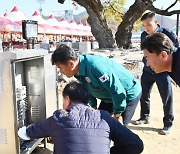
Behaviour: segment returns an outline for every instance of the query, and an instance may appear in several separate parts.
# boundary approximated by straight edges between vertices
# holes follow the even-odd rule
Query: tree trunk
[[[96,39],[99,44],[99,48],[113,48],[115,44],[115,41],[113,37],[112,32],[108,27],[103,11],[103,7],[100,1],[101,0],[75,0],[77,3],[85,8],[89,15],[88,19],[88,23],[89,23],[91,27],[91,31],[93,35]]]
[[[133,26],[136,20],[141,17],[141,16],[144,12],[144,11],[148,9],[151,4],[152,6],[152,2],[143,0],[136,0],[135,2],[129,9],[125,14],[121,23],[118,27],[118,29],[115,35],[116,42],[118,47],[120,48],[124,48],[126,49],[130,48],[132,44],[131,43],[131,39]]]

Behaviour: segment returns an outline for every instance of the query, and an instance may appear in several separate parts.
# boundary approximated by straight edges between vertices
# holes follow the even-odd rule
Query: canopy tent
[[[20,11],[19,10],[16,6],[12,9],[12,10],[6,17],[12,21],[18,23],[16,24],[22,25],[22,20],[28,20],[28,18],[24,15],[25,14]]]
[[[87,21],[84,25],[85,30],[88,32],[89,36],[93,36],[91,32],[91,28],[88,24]]]
[[[41,17],[37,11],[35,11],[31,18],[31,20],[37,21],[38,23],[38,33],[53,34],[58,34],[58,33],[57,29],[47,23],[46,20],[45,20]]]
[[[81,31],[82,31],[81,35],[86,36],[87,36],[86,29],[85,31],[84,26],[80,20],[77,24],[77,28]]]
[[[82,36],[84,35],[84,31],[80,29],[74,20],[71,20],[70,22],[70,26],[71,26],[73,31],[73,35]]]
[[[91,27],[89,26],[87,22],[85,22],[84,26],[87,28],[85,29],[91,31]]]
[[[83,25],[81,21],[79,21],[77,25],[78,25],[78,29],[79,27],[81,31],[82,29],[83,33],[81,33],[85,36],[92,36],[92,34],[88,29],[87,31],[87,27]]]
[[[62,18],[60,22],[60,25],[67,28],[71,28],[71,26],[67,21],[65,18]]]
[[[72,33],[72,31],[70,29],[63,26],[58,22],[56,18],[55,19],[53,15],[50,15],[48,19],[46,20],[49,24],[57,29],[58,29],[58,34],[71,35]]]
[[[8,16],[8,13],[6,11],[3,16],[6,17]]]
[[[2,33],[3,50],[8,50],[11,46],[12,48],[12,37],[13,33],[17,33],[21,32],[21,26],[14,22],[4,17],[0,17],[0,33]],[[9,37],[6,36],[8,35]]]
[[[41,17],[37,11],[36,10],[30,19],[29,19],[26,17],[24,13],[19,10],[17,6],[14,6],[11,12],[5,12],[3,18],[9,19],[14,24],[1,24],[0,27],[0,32],[3,33],[22,33],[22,20],[33,20],[38,22],[38,33],[43,34],[57,34],[68,35],[73,36],[71,35],[80,36],[92,36],[91,32],[90,31],[90,26],[86,25],[85,27],[80,21],[77,25],[73,19],[71,22],[72,23],[68,23],[65,18],[62,18],[60,22],[52,15],[46,20],[45,20]]]
[[[53,15],[50,15],[48,19],[45,21],[49,23],[47,24],[50,24],[52,26],[60,26],[60,24],[57,20]]]
[[[4,17],[0,17],[0,31],[1,33],[5,33],[14,32],[14,33],[21,32],[21,26],[10,20]]]
[[[62,18],[60,22],[60,24],[61,26],[67,28],[70,32],[71,30],[71,35],[73,35],[73,29],[71,25],[69,25],[71,24],[67,22],[65,18]]]

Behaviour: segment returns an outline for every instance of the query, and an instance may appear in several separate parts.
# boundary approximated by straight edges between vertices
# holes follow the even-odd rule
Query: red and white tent
[[[6,17],[11,20],[11,21],[16,22],[16,23],[21,25],[22,24],[22,20],[28,20],[28,19],[24,14],[23,12],[22,12],[15,6],[12,10]]]
[[[4,17],[0,17],[0,32],[3,33],[7,33],[12,32],[19,33],[21,30],[21,26],[10,20]]]
[[[61,26],[66,28],[66,30],[67,28],[69,32],[70,30],[70,35],[73,35],[73,29],[69,23],[67,22],[65,18],[62,18],[60,22],[59,22]]]
[[[93,36],[91,32],[91,28],[88,24],[87,21],[84,25],[84,29],[88,32],[89,36]]]
[[[79,36],[84,35],[84,34],[83,30],[80,30],[80,29],[74,20],[71,20],[70,23],[70,25],[73,30],[73,35],[78,35]]]
[[[84,26],[85,26],[87,30],[91,31],[91,27],[89,26],[87,22],[85,22]]]
[[[50,24],[52,26],[60,26],[60,24],[57,20],[53,15],[50,15],[48,19],[45,21],[49,23],[47,24]]]
[[[8,13],[6,11],[3,16],[6,17],[8,16]]]
[[[31,20],[37,21],[38,23],[38,33],[53,34],[58,34],[58,33],[57,29],[47,23],[46,20],[45,20],[41,17],[37,11],[36,10],[32,16]]]
[[[88,35],[87,34],[84,26],[80,20],[77,24],[78,31],[79,30],[83,32],[81,34],[84,36]]]
[[[67,28],[60,24],[60,22],[58,22],[56,18],[52,15],[51,14],[47,20],[46,20],[50,25],[54,27],[58,30],[58,34],[69,35],[73,34],[72,33],[72,31],[68,28]]]
[[[71,28],[71,25],[67,22],[65,18],[62,18],[60,22],[60,25],[67,28]]]
[[[81,21],[79,21],[77,25],[78,25],[78,28],[82,31],[83,31],[84,36],[92,36],[92,33],[88,30],[86,26],[83,25]]]
[[[41,17],[37,11],[35,11],[32,16],[31,19],[32,20],[39,22],[37,23],[40,24],[47,24],[47,22]]]

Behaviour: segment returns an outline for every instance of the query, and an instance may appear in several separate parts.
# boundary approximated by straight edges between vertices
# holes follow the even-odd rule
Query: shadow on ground
[[[146,131],[150,131],[159,132],[162,130],[159,128],[149,127],[142,125],[144,126],[137,125],[131,125],[133,126],[129,126],[127,127],[131,130],[135,130]],[[133,122],[131,123],[133,124]]]
[[[52,154],[54,153],[50,150],[43,147],[36,147],[32,153],[33,154],[41,154],[39,153],[44,154]]]

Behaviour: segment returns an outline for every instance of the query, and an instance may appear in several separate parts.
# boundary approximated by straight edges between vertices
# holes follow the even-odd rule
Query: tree
[[[163,10],[154,7],[153,4],[156,0],[135,0],[134,4],[130,7],[128,11],[124,14],[122,22],[119,24],[115,37],[117,46],[120,48],[122,47],[127,49],[131,47],[131,39],[133,26],[136,20],[140,18],[144,11],[149,10],[153,11],[158,14],[168,16],[170,16],[174,14],[180,14],[180,10],[178,10],[168,11],[175,5],[176,5],[179,0],[175,0],[167,9]],[[108,27],[106,19],[104,12],[104,8],[101,2],[103,0],[73,0],[76,2],[80,5],[86,8],[87,11],[89,15],[88,20],[89,25],[90,23],[92,33],[98,42],[100,48],[113,48],[115,43],[115,41],[113,37],[112,32]],[[108,1],[112,1],[114,0],[110,0]]]
[[[123,20],[119,26],[115,36],[116,42],[119,48],[120,47],[126,48],[126,49],[131,47],[131,38],[132,34],[131,32],[133,28],[133,26],[135,22],[138,18],[140,18],[144,11],[148,9],[151,4],[152,6],[152,2],[150,3],[144,3],[144,1],[142,0],[136,0],[135,2],[124,15]],[[123,36],[125,37],[122,37]]]
[[[117,30],[118,25],[122,22],[123,12],[122,14],[123,10],[123,6],[125,5],[126,0],[103,0],[102,3],[102,4],[104,8],[104,13],[107,21],[108,27],[113,31],[111,32],[116,32]]]
[[[112,32],[108,27],[106,19],[104,15],[104,12],[103,7],[100,0],[73,0],[76,2],[80,5],[84,7],[88,13],[89,16],[87,20],[91,27],[91,31],[93,35],[96,39],[99,44],[99,47],[102,48],[113,48],[115,43],[115,41],[113,37]]]
[[[143,11],[149,10],[153,11],[158,14],[163,15],[170,16],[174,14],[180,13],[180,10],[177,10],[169,11],[178,1],[179,0],[175,0],[175,2],[170,6],[167,9],[163,10],[156,8],[153,6],[153,2],[157,0],[135,0],[135,2],[129,9],[125,14],[121,23],[118,27],[115,38],[117,43],[118,47],[121,47],[126,48],[126,49],[131,47],[131,39],[132,33],[131,33],[133,26],[133,25],[137,19],[141,17],[141,15],[145,12]]]

